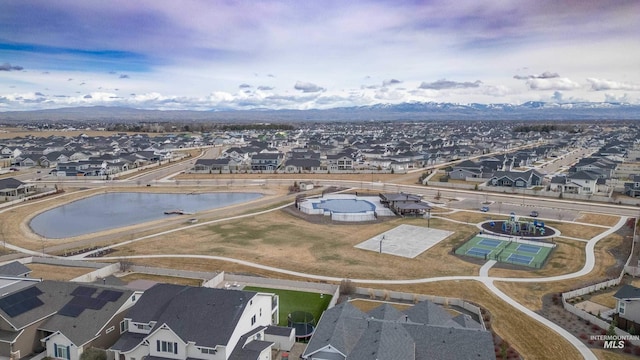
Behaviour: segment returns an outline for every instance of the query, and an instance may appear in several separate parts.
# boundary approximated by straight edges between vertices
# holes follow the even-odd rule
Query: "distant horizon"
[[[612,0],[589,2],[461,0],[453,4],[436,0],[419,1],[357,0],[353,1],[293,2],[286,0],[259,2],[243,1],[161,0],[132,2],[125,0],[94,2],[32,0],[0,4],[0,112],[51,109],[85,106],[112,106],[151,110],[316,110],[415,102],[499,104],[521,105],[528,102],[579,103],[626,103],[640,106],[640,74],[638,70],[640,21],[640,1]]]

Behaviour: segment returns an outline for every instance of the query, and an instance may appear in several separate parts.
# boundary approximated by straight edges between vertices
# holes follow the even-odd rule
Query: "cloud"
[[[241,89],[251,88],[252,86],[248,84],[244,83],[242,84],[240,84],[239,87]]]
[[[46,96],[46,95],[40,92],[36,92],[35,95],[38,96]]]
[[[126,74],[122,74],[118,77],[121,79],[129,79],[130,77],[130,76]]]
[[[402,81],[395,79],[388,79],[383,81],[383,86],[388,86],[393,85],[400,84]]]
[[[591,89],[595,91],[616,90],[636,91],[640,91],[640,85],[624,82],[618,82],[609,80],[592,78],[585,79],[591,84]]]
[[[605,102],[612,103],[632,103],[632,100],[627,93],[621,96],[616,96],[615,94],[605,93]]]
[[[526,81],[526,85],[532,90],[571,90],[575,89],[580,88],[579,84],[567,78],[531,78]]]
[[[294,89],[299,90],[305,93],[323,92],[325,89],[317,85],[312,83],[306,82],[297,81],[294,87]]]
[[[85,99],[90,99],[94,98],[90,95],[88,94],[83,97]]]
[[[471,88],[477,88],[483,83],[479,80],[472,82],[462,82],[450,81],[445,79],[441,79],[434,82],[428,83],[423,81],[419,87],[421,89],[441,90],[448,89]]]
[[[269,91],[274,89],[274,87],[266,86],[258,86],[257,89],[263,91]]]
[[[561,76],[557,73],[554,73],[546,71],[541,74],[537,75],[516,75],[512,78],[520,80],[537,79],[549,79],[558,78]]]
[[[0,65],[0,71],[20,71],[24,69],[22,66],[12,65],[9,63],[4,63]]]

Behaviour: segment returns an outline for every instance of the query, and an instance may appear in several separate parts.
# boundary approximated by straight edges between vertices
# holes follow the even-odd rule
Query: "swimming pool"
[[[313,207],[316,209],[322,209],[333,212],[338,213],[360,213],[370,211],[374,211],[376,208],[376,206],[370,202],[364,200],[354,199],[327,199],[317,203],[313,203]]]

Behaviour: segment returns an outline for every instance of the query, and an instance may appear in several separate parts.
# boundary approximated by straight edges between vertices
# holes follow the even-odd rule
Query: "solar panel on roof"
[[[9,307],[15,304],[19,303],[28,298],[35,297],[42,294],[41,290],[34,286],[23,290],[0,299],[0,308],[4,310],[5,307]]]
[[[97,289],[95,288],[88,287],[82,286],[78,286],[71,294],[71,295],[76,296],[84,296],[89,297],[93,295],[93,293],[95,293]]]
[[[76,317],[81,314],[84,310],[84,308],[70,304],[67,304],[57,313],[64,316],[72,317]]]
[[[111,302],[117,301],[121,296],[123,293],[120,291],[106,290],[104,290],[96,296],[98,297],[96,298]]]
[[[41,300],[36,297],[31,297],[10,306],[5,309],[3,309],[10,317],[14,317],[31,310],[44,304]]]

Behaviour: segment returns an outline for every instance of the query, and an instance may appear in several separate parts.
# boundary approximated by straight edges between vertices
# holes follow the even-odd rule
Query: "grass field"
[[[316,325],[319,320],[321,315],[327,308],[332,296],[327,294],[322,295],[317,293],[296,291],[258,287],[252,287],[248,286],[243,288],[243,290],[250,291],[270,293],[274,293],[278,295],[279,299],[279,326],[288,326],[287,319],[288,314],[295,311],[303,311],[313,314]]]

